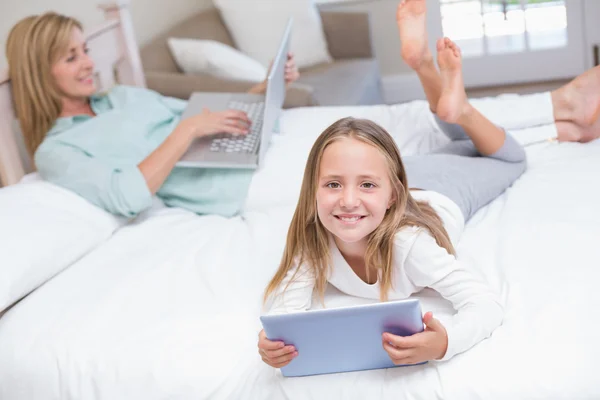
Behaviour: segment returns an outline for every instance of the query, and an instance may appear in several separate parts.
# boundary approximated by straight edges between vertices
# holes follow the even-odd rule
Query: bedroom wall
[[[5,57],[5,44],[9,31],[14,24],[22,18],[29,15],[42,13],[51,10],[73,16],[80,20],[84,26],[92,26],[103,21],[103,13],[96,7],[102,0],[0,0],[0,69],[6,68],[7,64]],[[156,35],[192,14],[211,5],[211,0],[130,0],[130,7],[138,45],[142,45]]]

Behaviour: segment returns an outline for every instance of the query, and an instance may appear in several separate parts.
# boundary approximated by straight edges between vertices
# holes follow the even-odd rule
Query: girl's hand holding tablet
[[[383,346],[393,362],[397,365],[422,363],[426,361],[443,358],[446,352],[448,344],[448,339],[446,330],[439,320],[433,318],[432,312],[427,312],[422,319],[427,328],[422,332],[414,334],[410,336],[399,336],[388,333],[382,335]]]

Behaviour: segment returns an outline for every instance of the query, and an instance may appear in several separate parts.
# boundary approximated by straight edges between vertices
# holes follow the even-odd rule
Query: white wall
[[[80,20],[85,27],[92,27],[104,20],[102,11],[97,8],[98,3],[110,1],[96,0],[0,0],[0,70],[7,66],[5,55],[5,44],[10,29],[19,20],[29,15],[42,13],[46,11],[54,11],[74,17]],[[211,5],[212,0],[130,0],[130,8],[138,45],[142,45],[153,37],[194,13]]]

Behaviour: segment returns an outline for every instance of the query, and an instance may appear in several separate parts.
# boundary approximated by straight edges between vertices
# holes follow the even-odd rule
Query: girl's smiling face
[[[389,168],[385,157],[377,148],[362,141],[352,138],[344,138],[335,141],[325,148],[320,165],[317,194],[316,195],[318,216],[321,222],[328,231],[335,236],[337,242],[366,245],[367,238],[381,223],[394,200],[392,184],[389,177]]]

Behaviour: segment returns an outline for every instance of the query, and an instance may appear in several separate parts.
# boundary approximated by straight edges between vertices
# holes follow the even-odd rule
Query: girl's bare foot
[[[465,92],[462,74],[462,62],[460,48],[448,38],[443,38],[438,40],[437,44],[438,58],[437,58],[442,80],[442,92],[436,110],[437,115],[443,120],[450,123],[458,123],[460,118],[467,115],[472,109]]]
[[[592,126],[600,117],[600,66],[596,66],[580,75],[564,86],[552,92],[552,96],[555,120],[559,121],[563,120],[571,121],[585,128]]]
[[[422,65],[424,61],[431,61],[433,58],[428,46],[426,26],[426,0],[401,0],[397,8],[396,18],[399,30],[401,45],[401,55],[403,59],[412,69],[416,70]]]

